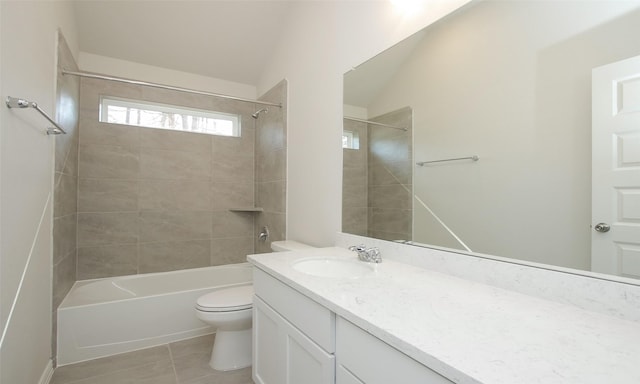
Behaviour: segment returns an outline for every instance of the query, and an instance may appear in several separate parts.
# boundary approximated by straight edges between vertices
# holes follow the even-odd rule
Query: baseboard
[[[39,379],[38,384],[49,384],[53,375],[54,371],[52,360],[49,360],[42,375],[41,376],[40,381]]]

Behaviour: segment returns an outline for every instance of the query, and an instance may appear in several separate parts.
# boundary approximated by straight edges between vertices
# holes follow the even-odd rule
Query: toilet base
[[[252,360],[252,328],[238,331],[218,331],[216,334],[212,351],[211,359],[209,364],[214,370],[225,371],[240,369],[251,366]]]

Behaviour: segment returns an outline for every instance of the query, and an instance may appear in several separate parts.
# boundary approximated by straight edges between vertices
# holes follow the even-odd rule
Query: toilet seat
[[[217,290],[208,294],[204,295],[197,299],[196,308],[201,311],[208,312],[223,312],[238,311],[252,308],[252,303],[254,291],[253,285],[245,285],[243,286],[239,286]]]

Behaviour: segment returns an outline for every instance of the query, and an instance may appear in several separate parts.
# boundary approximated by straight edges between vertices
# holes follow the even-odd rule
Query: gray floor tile
[[[185,382],[180,382],[177,384],[253,384],[251,367],[250,367],[239,370],[231,371],[226,372],[214,371],[215,373],[201,378]]]
[[[115,372],[149,364],[150,363],[162,361],[170,361],[169,348],[165,345],[121,354],[97,359],[56,368],[51,384],[64,384],[92,377]]]

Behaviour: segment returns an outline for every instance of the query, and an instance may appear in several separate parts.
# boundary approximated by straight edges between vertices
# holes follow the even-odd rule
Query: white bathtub
[[[246,285],[252,283],[252,273],[250,263],[237,264],[158,273],[135,275],[76,282],[59,307],[57,317],[57,364],[64,365],[139,349],[212,333],[214,330],[196,318],[194,309],[197,298],[206,293],[229,286]]]

